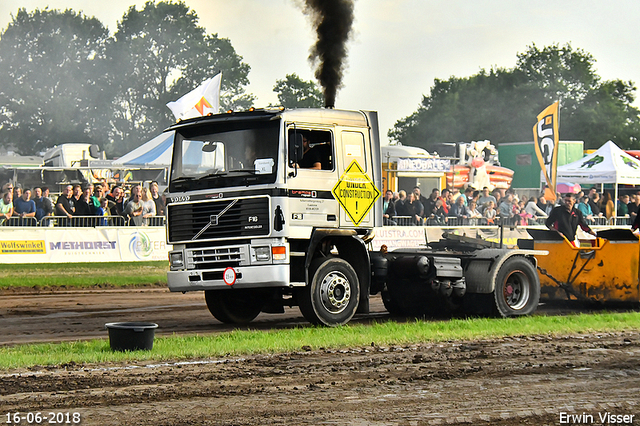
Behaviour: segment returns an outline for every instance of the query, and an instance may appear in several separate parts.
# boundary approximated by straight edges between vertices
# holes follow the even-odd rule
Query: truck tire
[[[516,256],[506,260],[498,272],[496,280],[494,294],[495,308],[498,314],[503,317],[508,317],[528,315],[534,312],[537,308],[540,296],[540,285],[538,276],[531,262],[522,257]]]
[[[231,289],[229,290],[205,290],[205,298],[208,309],[215,318],[224,323],[229,324],[247,324],[257,317],[265,303],[266,298],[263,292],[255,289]]]
[[[381,290],[381,297],[385,308],[389,313],[390,315],[395,316],[403,316],[403,310],[393,298],[388,289]]]
[[[315,325],[336,326],[346,324],[354,315],[358,306],[360,293],[359,282],[356,272],[345,260],[334,257],[328,257],[312,262],[310,270],[311,281],[309,285],[299,289],[298,300],[300,311],[307,320]]]

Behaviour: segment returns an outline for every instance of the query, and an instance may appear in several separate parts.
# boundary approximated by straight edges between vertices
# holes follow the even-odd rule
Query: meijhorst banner
[[[545,191],[545,198],[555,201],[556,196],[557,155],[559,140],[559,125],[558,121],[559,105],[559,100],[542,111],[537,117],[537,122],[533,128],[534,141],[535,151],[546,180],[549,191]]]

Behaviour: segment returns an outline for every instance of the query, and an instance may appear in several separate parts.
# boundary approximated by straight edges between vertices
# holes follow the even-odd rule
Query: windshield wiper
[[[214,177],[227,175],[228,173],[224,171],[218,171],[210,173],[204,175],[197,178],[198,181]]]
[[[194,180],[194,177],[188,176],[181,176],[171,180],[172,183],[178,182],[189,181]]]

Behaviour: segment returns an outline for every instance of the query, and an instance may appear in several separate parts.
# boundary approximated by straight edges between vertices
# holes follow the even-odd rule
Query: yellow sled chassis
[[[539,230],[529,230],[533,240],[533,248],[537,250],[548,250],[549,256],[538,256],[538,271],[541,287],[541,297],[556,300],[574,299],[587,301],[608,302],[639,302],[639,267],[640,241],[630,230],[625,229],[599,231],[597,239],[580,241],[580,247],[575,247],[565,238],[561,238],[556,232]]]

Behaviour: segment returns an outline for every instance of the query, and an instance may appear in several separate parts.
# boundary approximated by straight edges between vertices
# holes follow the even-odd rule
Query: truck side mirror
[[[289,139],[289,144],[288,148],[289,154],[289,160],[290,164],[297,164],[302,157],[304,152],[303,149],[303,139],[302,134],[298,133],[294,133],[292,138]],[[295,165],[296,169],[297,171],[297,167]]]

